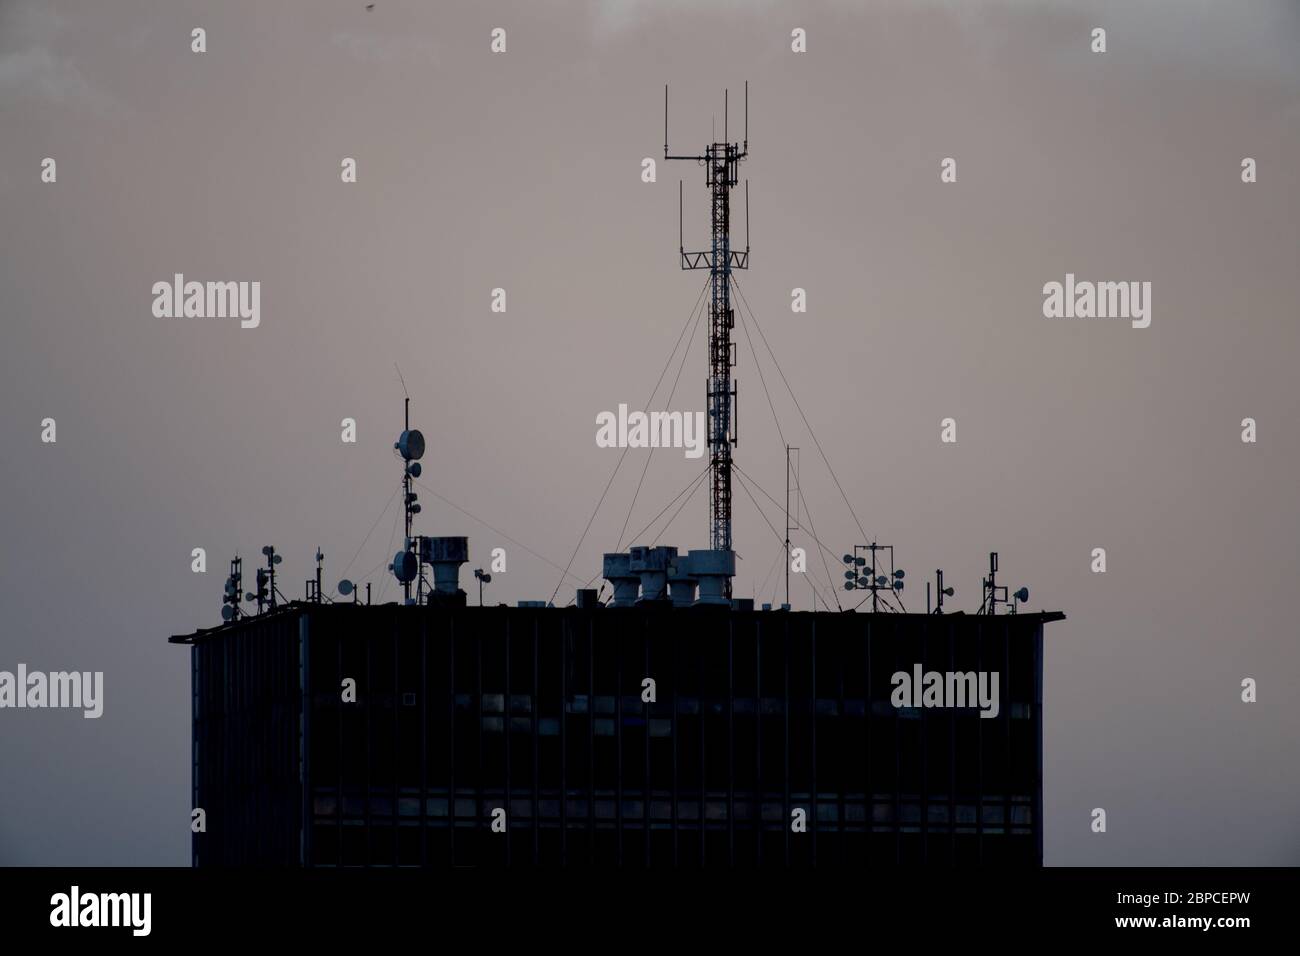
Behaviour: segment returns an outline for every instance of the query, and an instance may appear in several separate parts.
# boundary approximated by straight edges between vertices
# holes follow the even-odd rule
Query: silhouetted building
[[[947,615],[756,611],[662,606],[565,608],[457,607],[296,603],[172,641],[191,645],[193,694],[193,801],[206,811],[207,831],[193,836],[193,864],[414,865],[592,864],[603,865],[1042,864],[1042,626],[1062,614]],[[921,671],[997,673],[998,708],[894,707],[892,675]]]

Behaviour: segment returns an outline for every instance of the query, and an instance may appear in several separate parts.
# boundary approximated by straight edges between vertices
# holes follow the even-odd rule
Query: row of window
[[[1031,832],[986,829],[981,833],[969,828],[949,830],[867,828],[818,829],[802,834],[791,833],[788,827],[714,828],[697,824],[643,827],[568,829],[555,824],[538,826],[516,825],[505,833],[460,826],[340,826],[330,823],[311,826],[307,860],[314,866],[488,866],[523,865],[625,867],[662,866],[676,867],[773,865],[777,867],[823,865],[850,867],[930,864],[944,866],[1036,865],[1041,862],[1037,840]]]
[[[940,795],[928,801],[895,801],[886,798],[871,801],[839,799],[833,795],[821,794],[816,802],[792,794],[789,805],[780,800],[757,800],[745,793],[732,800],[735,821],[788,822],[793,808],[802,807],[820,822],[895,824],[936,824],[979,825],[995,825],[1032,826],[1033,812],[1029,796],[1011,797],[1011,802],[949,803]],[[497,808],[505,808],[512,819],[530,819],[535,815],[544,820],[560,820],[562,803],[556,795],[535,800],[530,796],[516,796],[507,803],[500,794],[482,796],[430,797],[424,800],[425,817],[434,820],[447,820],[453,812],[457,820],[487,820]],[[373,797],[345,796],[341,802],[335,793],[318,791],[313,798],[313,813],[318,819],[339,817],[340,808],[345,822],[365,820],[367,811],[372,819],[393,817],[418,818],[422,807],[419,796]],[[618,819],[620,806],[623,820],[640,820],[646,816],[647,804],[640,793],[620,799],[570,797],[562,804],[566,815],[574,821]],[[700,820],[701,804],[706,821],[727,821],[729,803],[723,798],[702,801],[681,798],[676,803],[676,820],[685,821]],[[674,803],[667,794],[654,794],[647,805],[651,820],[674,820]]]
[[[781,715],[787,712],[825,716],[865,717],[868,703],[862,698],[821,698],[788,700],[780,697],[743,697],[700,700],[693,696],[678,696],[676,700],[676,713],[684,715],[710,714],[727,715],[729,702],[732,713],[738,716]],[[479,698],[479,713],[486,715],[505,715],[508,695],[510,715],[533,715],[533,695],[482,694]],[[566,699],[563,712],[572,715],[613,715],[618,713],[619,698],[612,695],[572,695]],[[646,703],[638,696],[624,696],[621,701],[623,715],[672,715],[674,699]],[[887,700],[871,701],[872,717],[920,719],[924,712],[922,708],[912,707],[897,708]],[[340,695],[332,693],[316,695],[315,706],[357,710],[356,704],[343,702]],[[383,693],[370,696],[367,702],[371,708],[391,709],[398,701],[398,695]],[[453,696],[455,710],[473,714],[475,695],[460,693]],[[1032,704],[1012,703],[1009,712],[1012,719],[1029,719],[1032,715]],[[400,694],[400,706],[413,708],[419,705],[418,695],[413,691]],[[969,712],[979,709],[973,705],[967,708],[952,708],[931,713]],[[521,729],[527,728],[527,722],[515,725]],[[556,705],[551,712],[558,714],[560,709]]]

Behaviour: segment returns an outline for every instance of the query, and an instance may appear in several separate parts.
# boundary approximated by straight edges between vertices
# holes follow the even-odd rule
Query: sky
[[[616,408],[703,410],[704,330],[674,353],[705,276],[677,268],[677,179],[683,179],[686,247],[707,243],[707,193],[698,168],[662,162],[663,85],[668,82],[673,152],[700,151],[722,127],[726,88],[734,137],[748,80],[751,267],[737,279],[763,338],[737,337],[741,440],[734,458],[757,485],[781,499],[785,443],[800,447],[800,486],[819,539],[837,552],[871,539],[894,545],[917,610],[922,582],[942,566],[957,607],[975,610],[989,551],[1000,552],[1002,583],[1030,588],[1030,607],[1067,613],[1046,629],[1044,775],[1048,865],[1300,864],[1299,648],[1292,607],[1298,558],[1300,145],[1300,8],[1287,0],[1100,2],[421,2],[35,2],[0,0],[0,449],[0,571],[6,592],[0,669],[104,671],[104,714],[0,709],[0,864],[187,864],[190,858],[188,653],[165,638],[217,623],[227,559],[275,545],[293,598],[323,549],[328,589],[346,575],[393,599],[383,568],[393,555],[403,386],[428,441],[418,531],[471,538],[463,587],[498,545],[509,557],[487,600],[569,599],[620,543],[708,547],[706,499],[696,494],[667,529],[630,541],[701,469],[678,450],[657,450],[632,504],[648,451],[632,450],[584,535],[620,452],[596,446],[596,415]],[[155,317],[151,287],[179,273],[198,281],[260,281],[260,322]],[[1151,282],[1151,322],[1045,318],[1043,285],[1078,280]],[[773,600],[780,510],[735,491],[736,593]],[[795,609],[807,609],[828,575],[817,557],[791,589]],[[1095,807],[1107,809],[1107,833],[1090,831]],[[357,182],[340,181],[343,158],[356,159]],[[642,181],[643,158],[658,158],[655,183]],[[1241,701],[1243,679],[1257,680],[1257,702]],[[791,311],[792,289],[806,290],[807,312]],[[356,443],[340,441],[343,419],[356,420]],[[506,52],[491,52],[492,29],[506,30]],[[943,419],[955,419],[957,442],[941,442]],[[956,182],[940,181],[943,159],[956,160]],[[1094,548],[1106,549],[1107,572],[1092,572]],[[1243,158],[1255,159],[1257,182],[1242,182]],[[1094,27],[1106,29],[1106,52],[1092,52]],[[191,50],[193,28],[206,30],[206,52]]]

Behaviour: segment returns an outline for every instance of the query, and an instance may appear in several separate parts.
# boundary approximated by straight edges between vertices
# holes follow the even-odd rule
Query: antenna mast
[[[785,575],[785,607],[790,608],[789,584],[790,580],[791,548],[790,534],[791,530],[790,507],[791,452],[800,450],[786,444],[786,451],[785,527],[785,549],[786,555],[785,560],[786,564]]]
[[[731,301],[731,270],[748,268],[749,248],[747,239],[744,251],[732,250],[730,235],[730,190],[738,184],[738,166],[748,155],[747,119],[748,107],[746,81],[745,104],[746,128],[743,143],[726,142],[728,131],[726,99],[730,94],[724,94],[724,142],[713,142],[699,155],[670,155],[667,131],[668,90],[665,85],[665,160],[686,160],[704,165],[711,196],[711,249],[687,253],[679,237],[680,266],[683,270],[706,269],[710,270],[709,339],[709,368],[706,389],[711,481],[710,520],[710,549],[729,552],[733,550],[731,507],[731,447],[738,442],[737,416],[737,388],[730,372],[736,363],[731,335],[735,316]],[[679,217],[682,202],[679,190]]]
[[[389,568],[402,585],[404,604],[409,605],[413,603],[411,595],[412,583],[419,581],[418,591],[419,601],[423,599],[421,552],[418,541],[412,537],[413,519],[421,510],[417,495],[412,489],[412,481],[421,475],[422,469],[419,460],[425,454],[425,440],[423,434],[409,425],[409,394],[405,396],[404,413],[404,428],[394,448],[404,463],[402,485],[405,521],[404,526],[405,535],[402,550],[397,552]]]

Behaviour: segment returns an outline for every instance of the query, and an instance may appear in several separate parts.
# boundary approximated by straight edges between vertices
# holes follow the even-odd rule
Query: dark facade
[[[1044,623],[1064,617],[1057,613],[989,616],[735,611],[705,608],[507,608],[293,604],[274,612],[173,641],[192,644],[194,805],[206,810],[207,832],[193,836],[194,865],[279,864],[320,866],[573,865],[1042,865],[1042,656]],[[974,708],[894,707],[891,676],[919,664],[927,671],[999,673],[999,713],[989,719]],[[654,679],[655,702],[643,703],[644,679]],[[347,679],[356,681],[356,702],[342,700]],[[807,821],[803,833],[794,824],[799,809]]]

